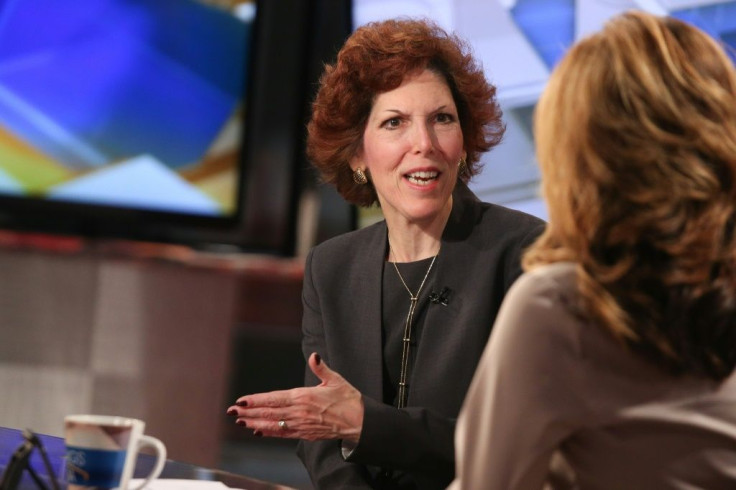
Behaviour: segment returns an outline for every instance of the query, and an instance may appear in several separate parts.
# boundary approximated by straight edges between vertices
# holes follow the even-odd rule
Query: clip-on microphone
[[[448,287],[443,287],[441,291],[437,293],[433,291],[430,293],[429,298],[430,302],[434,304],[440,304],[444,306],[448,306],[449,298],[451,291]]]

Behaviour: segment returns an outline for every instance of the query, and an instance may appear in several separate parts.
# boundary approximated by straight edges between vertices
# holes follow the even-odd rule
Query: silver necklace
[[[411,337],[413,322],[413,318],[420,294],[438,255],[437,253],[433,258],[417,291],[415,295],[409,288],[399,270],[396,261],[392,262],[394,268],[401,282],[409,294],[410,298],[410,304],[409,311],[406,318],[402,343],[402,354],[397,407],[402,408],[406,406],[408,394],[407,389],[407,376]],[[392,252],[389,241],[389,256]]]

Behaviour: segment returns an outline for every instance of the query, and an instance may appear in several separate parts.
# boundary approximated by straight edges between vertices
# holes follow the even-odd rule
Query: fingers
[[[314,368],[324,364],[322,361],[321,357],[318,353],[314,352],[309,356],[308,361],[308,363],[313,371],[316,369]]]
[[[318,438],[316,434],[324,434],[325,430],[323,425],[310,420],[310,417],[302,416],[295,414],[289,414],[279,415],[275,412],[263,412],[257,415],[250,411],[242,416],[236,416],[236,424],[245,429],[252,430],[255,437],[271,437],[314,440]]]
[[[243,428],[253,430],[255,436],[280,437],[288,437],[294,433],[287,421],[287,415],[280,416],[273,412],[269,411],[265,411],[243,410],[243,413],[237,411],[234,407],[230,407],[227,412],[228,415],[235,417],[235,423]]]
[[[243,419],[239,418],[236,423],[245,428],[253,430],[255,435],[271,437],[286,437],[295,436],[298,432],[298,428],[295,420],[283,419],[273,420],[275,419],[252,419],[254,418]]]
[[[343,379],[338,373],[331,370],[321,358],[319,354],[313,351],[308,360],[308,365],[311,371],[321,380],[323,384],[330,384],[330,382],[335,382]]]
[[[228,409],[228,414],[234,417],[249,420],[261,420],[276,421],[305,416],[301,407],[292,407],[287,409],[274,409],[268,408],[246,409],[230,412]]]
[[[286,407],[292,405],[294,397],[299,388],[294,388],[296,389],[276,391],[264,393],[254,394],[243,396],[237,399],[235,404],[232,408],[269,407]]]
[[[235,404],[227,409],[227,414],[236,418],[236,424],[254,431],[255,436],[290,438],[299,438],[309,440],[346,438],[358,442],[362,426],[363,410],[362,394],[337,373],[330,369],[317,353],[312,353],[308,359],[309,369],[322,381],[318,386],[295,388],[294,389],[247,395],[237,399]]]
[[[231,409],[241,412],[240,408],[263,407],[287,407],[293,405],[295,399],[302,390],[300,387],[295,389],[275,391],[271,392],[247,395],[241,397],[237,399],[235,405],[228,409],[228,415]],[[318,353],[312,353],[307,361],[310,368],[321,381],[325,382],[342,379],[338,374],[328,368]]]
[[[289,427],[290,422],[286,422],[298,418],[304,419],[304,411],[300,401],[300,394],[305,388],[296,388],[289,390],[285,390],[247,395],[237,399],[235,404],[227,408],[227,414],[236,418],[235,422],[242,427],[253,430],[255,435],[270,437],[298,438],[297,433]],[[278,425],[283,420],[286,424]]]
[[[313,441],[316,440],[335,439],[326,432],[324,427],[318,424],[302,423],[295,420],[291,421],[285,420],[285,427],[281,427],[278,423],[265,424],[260,428],[254,429],[254,436],[259,437],[272,437],[292,439],[301,439]],[[294,424],[293,429],[290,424]]]

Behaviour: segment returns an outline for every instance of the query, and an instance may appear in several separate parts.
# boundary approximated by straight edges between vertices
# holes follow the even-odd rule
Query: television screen
[[[482,158],[486,169],[471,182],[471,188],[484,200],[503,204],[546,218],[546,210],[538,194],[539,172],[535,161],[531,120],[534,107],[551,71],[569,46],[578,39],[599,29],[610,17],[630,9],[641,9],[660,15],[671,15],[700,27],[736,53],[736,1],[711,0],[432,0],[353,0],[353,27],[370,21],[402,16],[431,18],[447,30],[454,31],[470,43],[478,60],[482,63],[489,80],[496,85],[499,102],[503,110],[507,129],[503,142]]]
[[[6,0],[0,4],[0,227],[170,241],[205,241],[206,229],[217,230],[214,240],[256,245],[259,239],[225,231],[243,227],[246,216],[248,165],[246,148],[251,122],[248,96],[253,83],[257,8],[254,0]],[[263,246],[284,249],[283,238]],[[280,180],[287,182],[289,169],[284,167]],[[192,229],[180,233],[186,223]]]
[[[240,15],[193,1],[171,0],[77,0],[68,3],[49,0],[25,0],[7,3],[3,9],[0,36],[0,189],[1,193],[208,216],[234,217],[237,207],[239,129],[244,118],[243,91],[248,55],[248,35],[254,12],[240,8]]]

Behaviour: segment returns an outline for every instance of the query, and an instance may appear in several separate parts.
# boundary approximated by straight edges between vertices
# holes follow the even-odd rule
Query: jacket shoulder
[[[484,209],[481,220],[488,222],[492,222],[498,227],[504,228],[509,233],[515,233],[521,235],[525,235],[529,233],[537,232],[541,233],[545,226],[546,222],[537,217],[521,211],[490,203],[480,203]]]
[[[317,245],[311,250],[310,254],[312,262],[320,264],[339,263],[353,259],[357,256],[362,256],[368,251],[375,251],[377,247],[383,247],[386,234],[386,229],[385,222],[381,221],[367,227],[345,233],[331,238]]]

